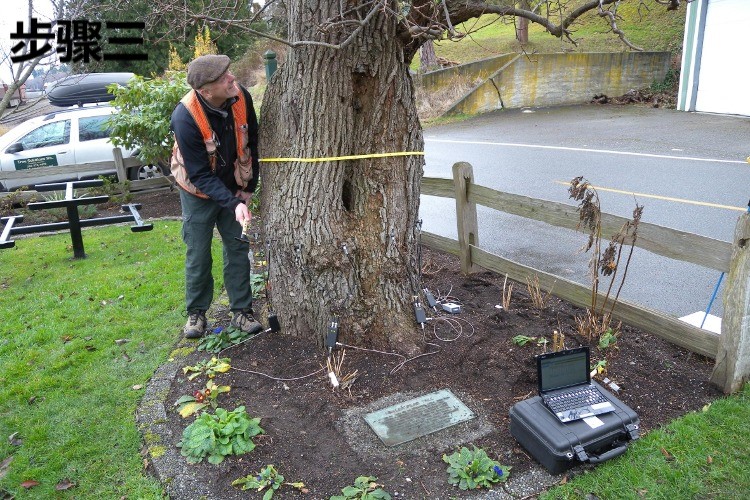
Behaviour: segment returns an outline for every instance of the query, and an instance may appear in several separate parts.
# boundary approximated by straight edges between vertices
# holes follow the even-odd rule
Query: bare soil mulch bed
[[[287,481],[303,481],[310,491],[306,496],[286,488],[280,491],[279,498],[329,498],[361,475],[375,475],[387,491],[401,498],[461,498],[469,495],[448,484],[442,454],[455,452],[460,444],[481,446],[493,458],[512,467],[511,478],[532,468],[535,463],[510,435],[508,413],[513,404],[536,393],[535,356],[546,349],[535,341],[520,347],[511,341],[517,334],[552,341],[553,329],[563,332],[567,348],[590,344],[575,331],[574,316],[584,311],[553,297],[542,311],[532,306],[525,284],[515,283],[509,310],[500,309],[503,277],[487,272],[463,276],[456,257],[427,249],[423,250],[424,285],[436,293],[453,296],[462,306],[459,331],[440,320],[431,321],[425,331],[426,350],[435,353],[412,360],[392,374],[400,359],[390,355],[346,349],[344,372],[359,371],[351,390],[333,390],[324,372],[297,380],[286,380],[314,373],[325,363],[325,354],[309,342],[284,332],[263,335],[223,353],[237,369],[217,376],[217,383],[231,385],[231,392],[220,396],[221,406],[229,410],[244,404],[251,415],[259,417],[266,434],[256,440],[258,446],[251,454],[228,458],[218,466],[207,464],[185,465],[185,470],[210,486],[216,498],[247,498],[249,493],[230,485],[233,480],[259,471],[266,464],[274,464]],[[603,352],[592,342],[592,363],[607,356],[607,376],[622,387],[617,396],[638,412],[644,433],[703,406],[722,394],[708,382],[714,361],[675,346],[651,334],[624,325],[616,344]],[[380,443],[371,431],[358,435],[350,429],[352,412],[387,396],[402,395],[401,400],[448,388],[494,429],[490,433],[469,442],[446,445],[446,441],[427,437],[389,449]],[[135,196],[145,219],[180,215],[178,193],[162,191]],[[166,404],[204,387],[203,376],[189,382],[180,371],[174,380]],[[177,437],[191,421],[170,411],[168,424]],[[220,311],[210,320],[216,325],[228,325],[228,313]],[[185,364],[193,364],[211,355],[198,350],[188,357]],[[433,435],[451,436],[451,428]],[[447,313],[430,313],[434,317],[447,317]],[[264,307],[261,299],[255,309]],[[103,207],[99,215],[108,215]]]

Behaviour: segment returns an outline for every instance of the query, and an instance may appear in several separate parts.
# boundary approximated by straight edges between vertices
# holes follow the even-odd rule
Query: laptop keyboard
[[[608,401],[596,388],[592,387],[586,388],[578,388],[572,391],[560,393],[545,398],[545,403],[553,412],[558,413],[578,408],[584,406],[588,406],[599,403],[607,403]]]

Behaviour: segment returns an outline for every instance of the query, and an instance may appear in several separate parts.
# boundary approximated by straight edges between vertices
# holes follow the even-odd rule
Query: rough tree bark
[[[516,33],[516,38],[519,43],[524,44],[528,43],[528,26],[529,22],[528,19],[522,17],[518,17],[516,21],[517,22]]]
[[[529,19],[522,17],[516,17],[516,38],[519,43],[524,44],[528,43],[528,33]],[[520,9],[530,10],[529,0],[521,0],[517,2]]]
[[[420,68],[423,73],[436,69],[439,66],[437,58],[434,47],[434,44],[432,40],[427,40],[420,48]]]
[[[262,213],[264,230],[271,243],[270,275],[272,303],[286,333],[322,341],[331,316],[340,318],[340,341],[363,346],[377,346],[415,355],[422,348],[421,331],[416,328],[410,298],[419,291],[417,260],[417,224],[423,157],[417,155],[344,161],[263,163]],[[380,11],[362,30],[356,42],[339,51],[311,44],[290,49],[285,62],[270,81],[264,97],[260,135],[261,157],[313,158],[423,150],[423,140],[414,100],[414,91],[395,17]],[[340,14],[340,3],[323,0],[288,0],[289,39],[339,43],[348,33],[330,30],[324,35],[315,26]]]

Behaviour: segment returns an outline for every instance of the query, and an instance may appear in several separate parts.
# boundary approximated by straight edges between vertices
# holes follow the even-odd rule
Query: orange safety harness
[[[234,164],[234,177],[241,189],[245,188],[252,178],[252,157],[248,148],[249,139],[248,134],[247,113],[244,92],[240,91],[238,99],[232,106],[232,111],[236,136],[237,158]],[[190,91],[180,101],[191,115],[199,129],[208,154],[211,171],[215,173],[217,152],[215,135],[211,127],[204,109],[200,103],[195,89]],[[176,140],[175,140],[171,162],[171,170],[177,184],[184,190],[201,198],[209,198],[191,183],[184,165],[184,161]]]

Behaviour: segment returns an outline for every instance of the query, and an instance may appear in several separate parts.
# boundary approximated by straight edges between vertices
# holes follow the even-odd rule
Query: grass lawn
[[[601,499],[631,498],[685,499],[690,498],[718,498],[731,499],[748,498],[750,491],[750,384],[746,384],[742,392],[732,397],[718,400],[700,412],[693,412],[663,428],[652,432],[633,444],[624,456],[599,466],[592,472],[579,476],[572,481],[547,492],[541,499],[580,499],[591,493]]]
[[[156,221],[151,232],[131,233],[127,226],[110,226],[82,231],[87,259],[73,260],[69,234],[18,239],[14,249],[0,250],[0,308],[3,312],[0,348],[0,498],[9,493],[17,498],[52,498],[58,496],[85,498],[161,498],[163,488],[143,471],[140,436],[133,415],[145,387],[156,368],[166,360],[184,321],[183,311],[184,249],[180,236],[180,221]],[[66,494],[54,490],[67,481],[76,485]],[[26,480],[40,483],[28,489],[21,486]],[[217,286],[221,286],[221,272],[216,272]]]

